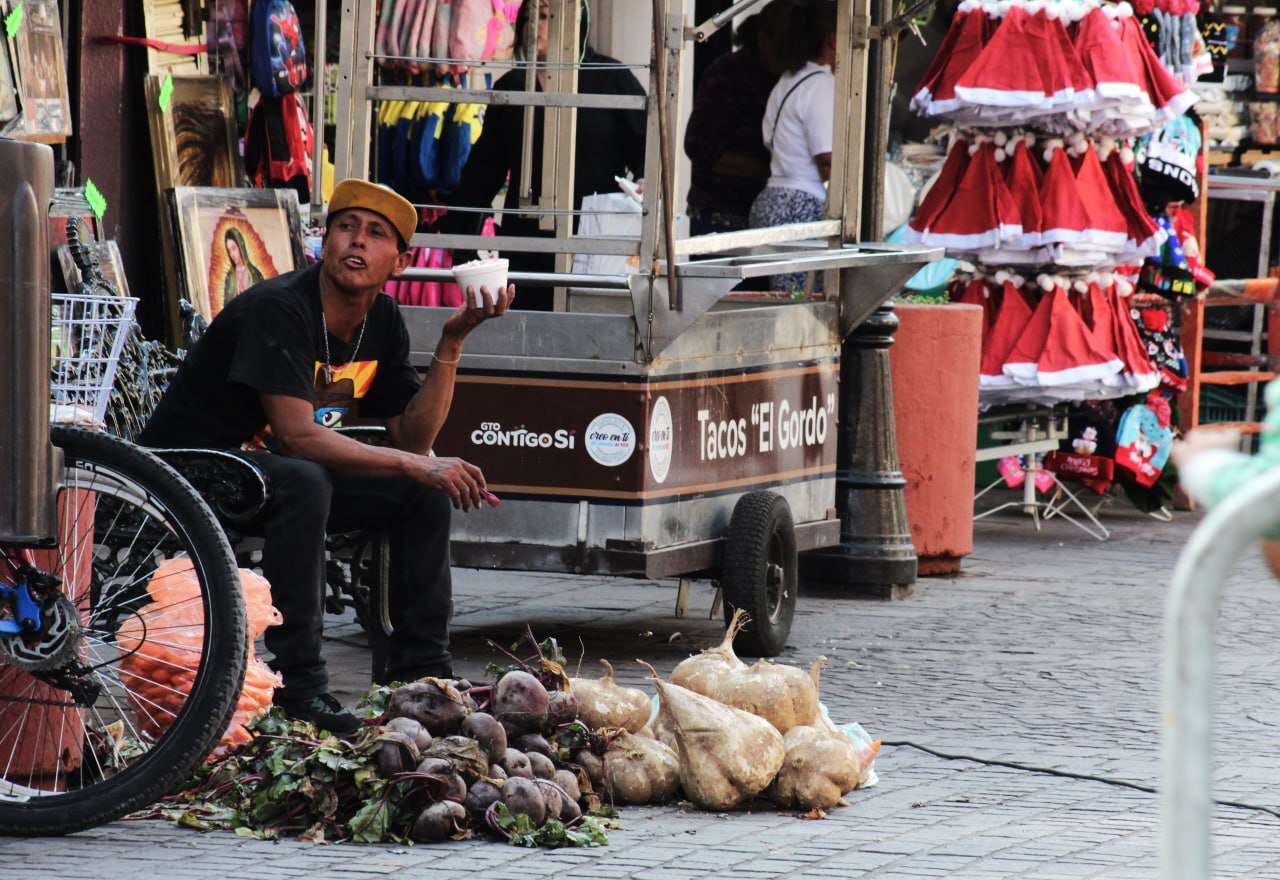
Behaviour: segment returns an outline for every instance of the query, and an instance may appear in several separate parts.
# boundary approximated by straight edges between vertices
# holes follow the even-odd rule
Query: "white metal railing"
[[[1250,482],[1211,510],[1193,532],[1177,562],[1167,603],[1162,661],[1160,827],[1160,877],[1164,880],[1204,880],[1210,876],[1210,812],[1211,808],[1213,691],[1215,628],[1224,581],[1244,550],[1280,523],[1280,468]]]

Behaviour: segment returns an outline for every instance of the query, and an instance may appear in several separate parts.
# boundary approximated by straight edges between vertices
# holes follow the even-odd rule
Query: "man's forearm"
[[[462,341],[446,334],[441,338],[423,384],[410,401],[401,417],[397,431],[393,433],[393,439],[400,449],[425,455],[431,448],[449,413],[453,395],[457,366],[462,350]]]

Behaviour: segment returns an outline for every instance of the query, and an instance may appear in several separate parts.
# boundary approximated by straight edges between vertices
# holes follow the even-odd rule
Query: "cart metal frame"
[[[673,120],[680,114],[679,78],[688,41],[703,40],[766,0],[743,0],[700,26],[689,21],[690,0],[654,0],[648,97],[576,94],[579,0],[551,0],[548,61],[525,67],[531,87],[536,65],[547,69],[547,91],[470,90],[467,99],[525,107],[525,163],[531,154],[534,107],[545,108],[542,191],[535,200],[526,186],[520,200],[555,237],[415,235],[416,246],[555,253],[555,274],[511,273],[512,282],[557,284],[555,313],[517,312],[473,332],[463,358],[454,410],[436,446],[480,463],[496,493],[517,502],[456,524],[453,558],[458,565],[656,577],[710,573],[721,567],[736,505],[762,487],[785,498],[794,516],[796,550],[827,549],[819,579],[848,583],[865,571],[872,581],[896,587],[915,581],[915,558],[905,524],[886,353],[896,321],[882,305],[920,265],[942,257],[938,249],[858,243],[864,226],[879,224],[879,197],[864,198],[864,184],[882,177],[887,112],[867,109],[886,101],[888,53],[872,41],[889,35],[885,0],[837,0],[839,45],[832,172],[826,220],[682,239],[674,236],[677,182]],[[646,108],[646,190],[639,240],[574,236],[573,176],[576,108]],[[475,437],[506,436],[502,424],[534,424],[545,414],[571,411],[582,402],[639,429],[632,441],[640,455],[582,480],[533,458],[540,480],[506,467],[501,456],[484,462]],[[337,178],[369,175],[372,103],[383,100],[458,100],[458,91],[374,83],[374,0],[344,2],[335,153]],[[808,432],[804,450],[758,467],[745,461],[702,463],[715,479],[671,478],[654,460],[655,443],[686,442],[694,430],[740,422],[759,432],[762,407],[787,408],[789,419],[803,406],[812,426],[822,408],[829,431]],[[731,304],[722,297],[742,280],[790,271],[823,272],[832,299],[797,303]],[[426,366],[448,309],[405,307],[414,362]],[[569,271],[574,253],[634,256],[640,270],[630,275],[574,275]],[[448,270],[410,270],[405,278],[447,280]],[[880,84],[869,88],[869,58]],[[486,420],[475,409],[497,407]]]

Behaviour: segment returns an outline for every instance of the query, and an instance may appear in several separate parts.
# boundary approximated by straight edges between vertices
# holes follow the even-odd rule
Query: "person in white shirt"
[[[762,122],[763,138],[771,153],[770,179],[751,207],[750,225],[757,228],[823,219],[832,160],[834,97],[835,82],[832,70],[836,56],[836,3],[832,0],[793,0],[788,18],[777,37],[776,51],[785,71],[771,93]],[[773,290],[792,291],[804,288],[804,273],[789,273],[770,277]]]

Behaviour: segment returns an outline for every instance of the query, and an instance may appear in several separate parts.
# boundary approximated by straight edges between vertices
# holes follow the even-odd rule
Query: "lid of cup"
[[[1244,15],[1246,12],[1246,8],[1242,6],[1223,6],[1221,11],[1223,15]]]
[[[1252,13],[1254,17],[1275,17],[1277,13],[1276,7],[1268,7],[1258,6],[1252,8]]]

